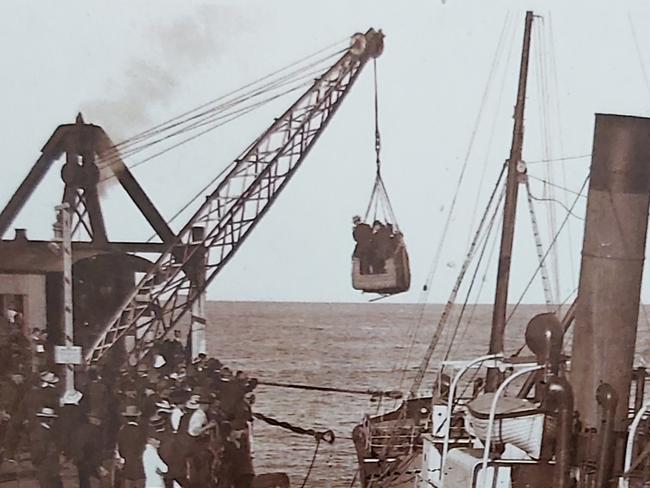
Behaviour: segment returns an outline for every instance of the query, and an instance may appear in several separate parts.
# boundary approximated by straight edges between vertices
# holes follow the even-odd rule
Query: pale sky
[[[431,269],[449,207],[471,141],[466,175],[427,301],[445,302],[466,252],[472,228],[509,150],[525,8],[544,17],[535,21],[523,159],[532,162],[548,158],[572,158],[567,161],[529,165],[533,195],[542,196],[542,178],[577,192],[586,175],[591,150],[594,112],[650,116],[650,32],[645,28],[650,20],[648,2],[486,1],[482,0],[370,1],[76,1],[42,2],[20,0],[0,3],[0,57],[2,61],[0,125],[3,135],[2,199],[5,203],[40,154],[41,147],[59,124],[73,122],[78,110],[117,141],[199,105],[371,26],[385,31],[385,50],[378,62],[384,178],[410,253],[413,275],[412,291],[389,300],[415,302],[424,299],[420,291]],[[298,173],[266,217],[211,286],[208,297],[221,300],[364,301],[370,298],[353,290],[350,283],[351,216],[365,211],[374,176],[372,68],[369,64]],[[132,171],[165,217],[169,217],[235,157],[298,97],[293,94],[230,127],[218,130]],[[30,238],[49,238],[54,206],[62,196],[58,164],[13,226],[27,227]],[[550,263],[549,273],[559,272],[558,301],[567,299],[577,283],[583,221],[571,216],[560,238],[557,265]],[[510,299],[516,302],[537,263],[526,200],[520,200]],[[113,186],[106,191],[105,213],[110,237],[116,240],[143,239],[151,233]],[[545,246],[550,241],[546,203],[535,203]],[[495,257],[478,301],[493,300]],[[538,279],[524,301],[540,303],[545,299]],[[576,195],[556,189],[553,197],[570,206]],[[554,202],[556,227],[565,219],[566,210]],[[580,198],[574,213],[583,216],[585,198]],[[484,95],[486,101],[474,136],[474,129]],[[494,78],[485,91],[492,65]],[[554,69],[539,71],[540,63]]]

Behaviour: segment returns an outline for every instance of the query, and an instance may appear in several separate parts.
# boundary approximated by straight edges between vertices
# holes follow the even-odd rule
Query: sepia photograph
[[[650,350],[650,285],[645,267],[650,195],[650,5],[647,1],[563,0],[175,0],[6,0],[0,3],[0,124],[3,152],[0,182],[0,488],[640,488],[650,486],[650,391],[645,391]]]

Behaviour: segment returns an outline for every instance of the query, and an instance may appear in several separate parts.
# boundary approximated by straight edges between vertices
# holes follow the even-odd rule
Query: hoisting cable
[[[364,221],[368,222],[372,211],[372,221],[376,220],[378,212],[381,206],[382,213],[388,222],[392,224],[395,231],[399,231],[399,228],[392,205],[381,174],[381,136],[379,126],[379,107],[377,61],[375,58],[373,62],[374,86],[374,112],[375,134],[376,175],[369,203],[364,217]]]

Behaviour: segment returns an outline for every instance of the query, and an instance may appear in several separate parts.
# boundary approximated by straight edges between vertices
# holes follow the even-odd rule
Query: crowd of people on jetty
[[[0,350],[0,460],[7,469],[26,452],[30,454],[35,476],[42,488],[63,488],[62,469],[75,469],[79,487],[126,488],[182,487],[199,488],[250,488],[254,475],[251,454],[252,405],[257,382],[241,371],[233,372],[217,359],[200,354],[189,362],[178,332],[173,338],[159,343],[149,365],[120,370],[89,368],[77,377],[77,389],[65,392],[49,353],[43,331],[36,331],[28,338],[18,326],[1,327]]]

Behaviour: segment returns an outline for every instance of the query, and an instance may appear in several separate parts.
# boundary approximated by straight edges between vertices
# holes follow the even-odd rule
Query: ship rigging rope
[[[454,353],[457,353],[465,343],[465,338],[470,326],[473,322],[477,308],[480,302],[480,297],[481,297],[483,288],[487,280],[487,276],[490,269],[489,263],[493,263],[492,259],[497,248],[498,238],[498,232],[495,232],[491,243],[488,257],[486,261],[488,264],[484,269],[479,288],[477,292],[476,297],[473,302],[469,317],[465,324],[459,340],[456,341]]]
[[[585,154],[569,156],[559,157],[554,157],[551,159],[542,159],[536,160],[526,161],[526,165],[530,165],[557,162],[575,161],[583,159],[591,158],[591,153],[588,154]]]
[[[485,155],[482,168],[481,175],[478,181],[485,181],[487,169],[493,165],[494,158],[491,153],[492,146],[501,115],[498,109],[501,105],[503,100],[510,63],[514,49],[515,41],[514,41],[516,30],[511,28],[512,32],[508,46],[508,50],[503,65],[503,69],[498,84],[499,88],[495,105],[496,108],[490,128],[489,137],[484,152]],[[474,219],[479,213],[479,205],[482,195],[482,191],[477,191],[472,214],[472,220],[469,229],[473,229],[475,223]],[[466,246],[468,246],[471,239],[471,231],[468,235],[468,240]]]
[[[482,232],[496,195],[508,164],[504,164],[497,180],[485,211],[480,222],[474,238],[467,253],[466,257],[452,290],[449,298],[441,315],[427,350],[419,366],[416,377],[413,382],[409,390],[409,395],[414,396],[421,385],[423,379],[438,342],[444,329],[453,307],[462,282],[472,260],[475,255]],[[505,194],[505,186],[501,190],[496,206],[498,207]]]
[[[471,283],[460,311],[443,360],[446,360],[451,356],[453,347],[456,352],[460,345],[464,343],[465,336],[469,328],[473,321],[474,317],[486,279],[488,270],[498,237],[495,232],[489,254],[488,263],[484,272],[472,306],[468,318],[465,322],[460,339],[456,343],[456,337],[462,321],[465,316],[465,312],[470,299],[470,295],[485,252],[485,246],[488,244],[487,239],[492,231],[492,222],[487,231],[486,241],[482,245],[481,253],[476,266]],[[505,59],[504,68],[495,106],[500,108],[503,97],[505,84],[505,79],[512,55],[516,30],[512,29],[511,39],[508,44],[509,48]],[[488,142],[485,151],[485,156],[481,175],[478,181],[484,181],[487,168],[492,159],[490,153],[496,130],[498,114],[495,114],[491,127]],[[481,192],[477,192],[472,213],[473,217],[477,215]],[[474,227],[474,221],[471,222],[470,229]],[[495,213],[499,211],[499,205],[495,209]],[[467,246],[469,246],[471,241],[468,241]],[[471,239],[471,235],[467,239]]]
[[[554,132],[552,122],[553,117],[548,78],[550,68],[546,51],[546,24],[543,17],[539,17],[538,25],[541,24],[541,28],[535,29],[534,34],[538,47],[535,51],[536,57],[535,69],[539,102],[540,128],[540,138],[542,142],[542,148],[544,159],[552,159],[553,136]],[[556,207],[551,204],[556,198],[554,194],[554,187],[543,184],[543,200],[546,204],[546,213],[548,240],[551,240],[557,229],[557,222]],[[549,264],[553,270],[555,293],[559,295],[559,276],[560,272],[559,265],[558,247],[556,245],[551,251]],[[541,238],[533,208],[528,181],[526,181],[529,206],[535,237],[536,247],[539,253],[541,249]],[[540,272],[547,302],[553,302],[553,292],[547,271],[547,264],[543,264]],[[544,168],[547,180],[554,180],[554,166],[545,163]]]
[[[564,120],[562,116],[560,100],[560,86],[557,65],[556,44],[553,26],[552,14],[549,12],[547,17],[548,19],[548,34],[550,66],[551,68],[550,72],[553,78],[552,83],[552,87],[554,91],[554,100],[555,114],[557,118],[557,141],[560,155],[564,153],[562,122]],[[571,278],[571,286],[576,287],[576,265],[574,255],[571,251],[569,254],[569,274]],[[567,232],[568,249],[574,249],[574,240],[572,226],[568,226]],[[562,184],[566,187],[568,178],[566,165],[561,165]],[[565,192],[562,196],[563,203],[568,206],[570,199],[569,195]]]
[[[542,259],[542,264],[548,256],[550,251],[557,241],[570,216],[579,200],[580,195],[575,197],[575,198],[570,208],[571,212],[567,212],[559,228]],[[540,269],[541,263],[536,268],[534,272],[513,308],[507,318],[505,323],[509,323],[511,319],[517,310],[533,282]],[[587,174],[581,187],[580,193],[581,195],[589,179],[589,174]]]
[[[468,146],[452,200],[431,266],[418,301],[420,305],[417,314],[418,318],[408,334],[409,346],[401,370],[399,390],[403,385],[418,335],[424,321],[424,314],[432,283],[437,271],[443,248],[449,229],[468,164],[487,102],[490,89],[493,83],[496,70],[503,48],[503,41],[509,21],[510,15],[509,13],[504,20],[500,36],[495,49],[490,70],[486,81],[479,108],[469,140]],[[503,174],[503,170],[498,180]]]
[[[401,392],[397,390],[386,390],[368,389],[364,390],[360,389],[342,388],[331,387],[315,385],[284,383],[260,380],[258,381],[258,385],[270,386],[284,388],[329,392],[336,393],[361,395],[374,396],[385,396],[397,398],[401,398]]]
[[[650,83],[647,72],[645,64],[642,57],[640,48],[635,27],[630,13],[628,11],[628,20],[630,27],[630,31],[632,36],[640,66],[643,77],[644,83],[649,94],[650,92]]]
[[[583,195],[576,191],[566,187],[555,184],[545,179],[533,176],[534,175],[527,174],[528,178],[545,183],[546,184],[550,185],[569,193],[580,196],[580,197],[585,199],[588,198],[584,195]]]
[[[241,88],[184,113],[137,135],[113,146],[97,164],[101,167],[106,167],[124,157],[130,156],[169,139],[193,131],[208,127],[208,130],[202,131],[200,135],[235,119],[269,102],[296,90],[312,82],[315,75],[321,74],[332,58],[340,54],[345,50],[337,50],[306,65],[300,63],[310,59],[323,52],[321,50],[253,82]],[[250,101],[286,87],[289,88],[260,102],[244,105]],[[271,77],[282,73],[280,77],[267,81]],[[181,143],[187,142],[194,138],[189,138]],[[283,73],[290,69],[289,73]]]
[[[559,205],[574,218],[585,221],[585,219],[574,213],[571,208],[567,207],[563,202],[557,199],[551,198],[547,198],[537,197],[531,193],[529,195],[531,199],[542,202],[546,202],[555,203]]]
[[[525,186],[527,199],[531,221],[535,246],[540,264],[540,271],[547,308],[550,310],[554,302],[553,292],[551,288],[547,269],[543,261],[544,251],[533,201],[534,199],[532,195],[528,178],[525,179]],[[556,289],[559,295],[559,285]]]
[[[450,339],[449,344],[444,357],[444,361],[448,360],[463,319],[472,292],[479,272],[480,267],[483,262],[484,255],[489,243],[497,216],[499,214],[500,206],[496,205],[493,213],[485,233],[485,235],[477,261],[460,311]]]

